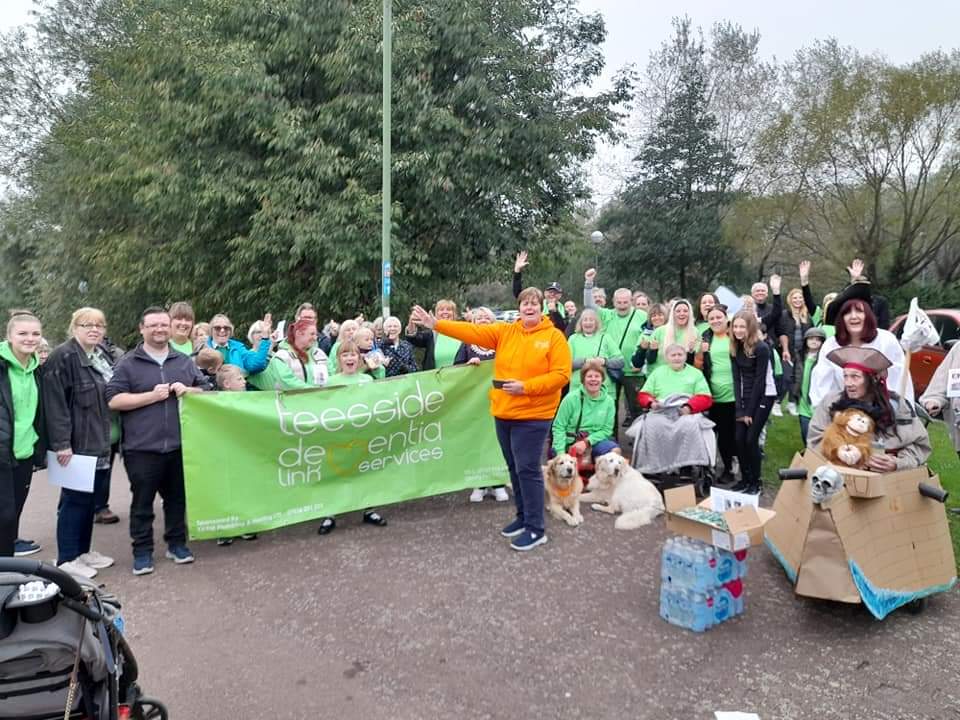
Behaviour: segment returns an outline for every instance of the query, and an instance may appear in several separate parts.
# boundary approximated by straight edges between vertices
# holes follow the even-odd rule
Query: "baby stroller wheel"
[[[168,711],[164,704],[157,700],[146,697],[140,697],[137,703],[131,714],[132,720],[167,720],[169,716]]]

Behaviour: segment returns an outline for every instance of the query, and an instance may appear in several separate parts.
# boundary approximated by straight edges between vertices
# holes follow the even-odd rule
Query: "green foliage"
[[[143,304],[190,298],[202,318],[224,309],[241,321],[269,310],[282,315],[308,298],[332,317],[374,312],[379,299],[380,249],[381,4],[375,0],[137,0],[52,0],[38,25],[49,77],[64,77],[63,65],[84,67],[66,97],[46,113],[49,130],[22,168],[33,208],[34,259],[25,265],[30,297],[45,316],[62,318],[81,301],[81,280],[89,298],[129,331]],[[629,80],[622,76],[609,92],[588,96],[581,91],[602,69],[603,20],[578,13],[572,0],[513,0],[467,4],[443,0],[397,6],[394,17],[393,216],[394,309],[430,300],[501,275],[508,258],[522,246],[533,250],[587,193],[578,170],[599,138],[613,134],[619,104],[628,98]],[[30,53],[7,42],[4,55],[10,68]],[[68,10],[83,15],[66,29],[62,20]],[[100,26],[92,21],[106,13],[111,21]]]
[[[721,213],[729,198],[729,186],[737,170],[733,156],[716,138],[717,120],[706,108],[705,83],[698,65],[691,65],[680,75],[674,95],[670,97],[636,160],[638,169],[616,201],[601,216],[600,227],[610,233],[610,242],[604,255],[605,263],[615,267],[617,281],[628,281],[640,274],[663,297],[678,293],[683,296],[710,287],[719,280],[730,281],[737,277],[739,264],[736,252],[724,242],[721,230]]]

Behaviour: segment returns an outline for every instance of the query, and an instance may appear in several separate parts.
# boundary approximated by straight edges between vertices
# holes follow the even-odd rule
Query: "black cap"
[[[562,289],[558,282],[551,282],[545,289],[545,291],[555,291],[562,294]]]

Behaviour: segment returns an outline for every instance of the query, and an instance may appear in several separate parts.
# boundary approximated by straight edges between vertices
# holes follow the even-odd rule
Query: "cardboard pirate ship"
[[[785,570],[798,595],[850,603],[863,603],[878,620],[911,601],[951,589],[957,583],[956,567],[944,502],[922,495],[919,489],[921,483],[939,490],[940,480],[925,468],[881,474],[833,465],[843,477],[843,487],[820,506],[811,500],[811,478],[818,467],[829,463],[809,448],[803,454],[795,454],[791,468],[808,470],[806,479],[784,481],[774,503],[775,517],[766,525],[765,542]]]

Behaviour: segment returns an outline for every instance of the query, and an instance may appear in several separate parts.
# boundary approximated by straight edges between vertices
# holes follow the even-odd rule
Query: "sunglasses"
[[[216,332],[229,332],[233,330],[233,326],[223,325],[214,325],[211,329]]]

